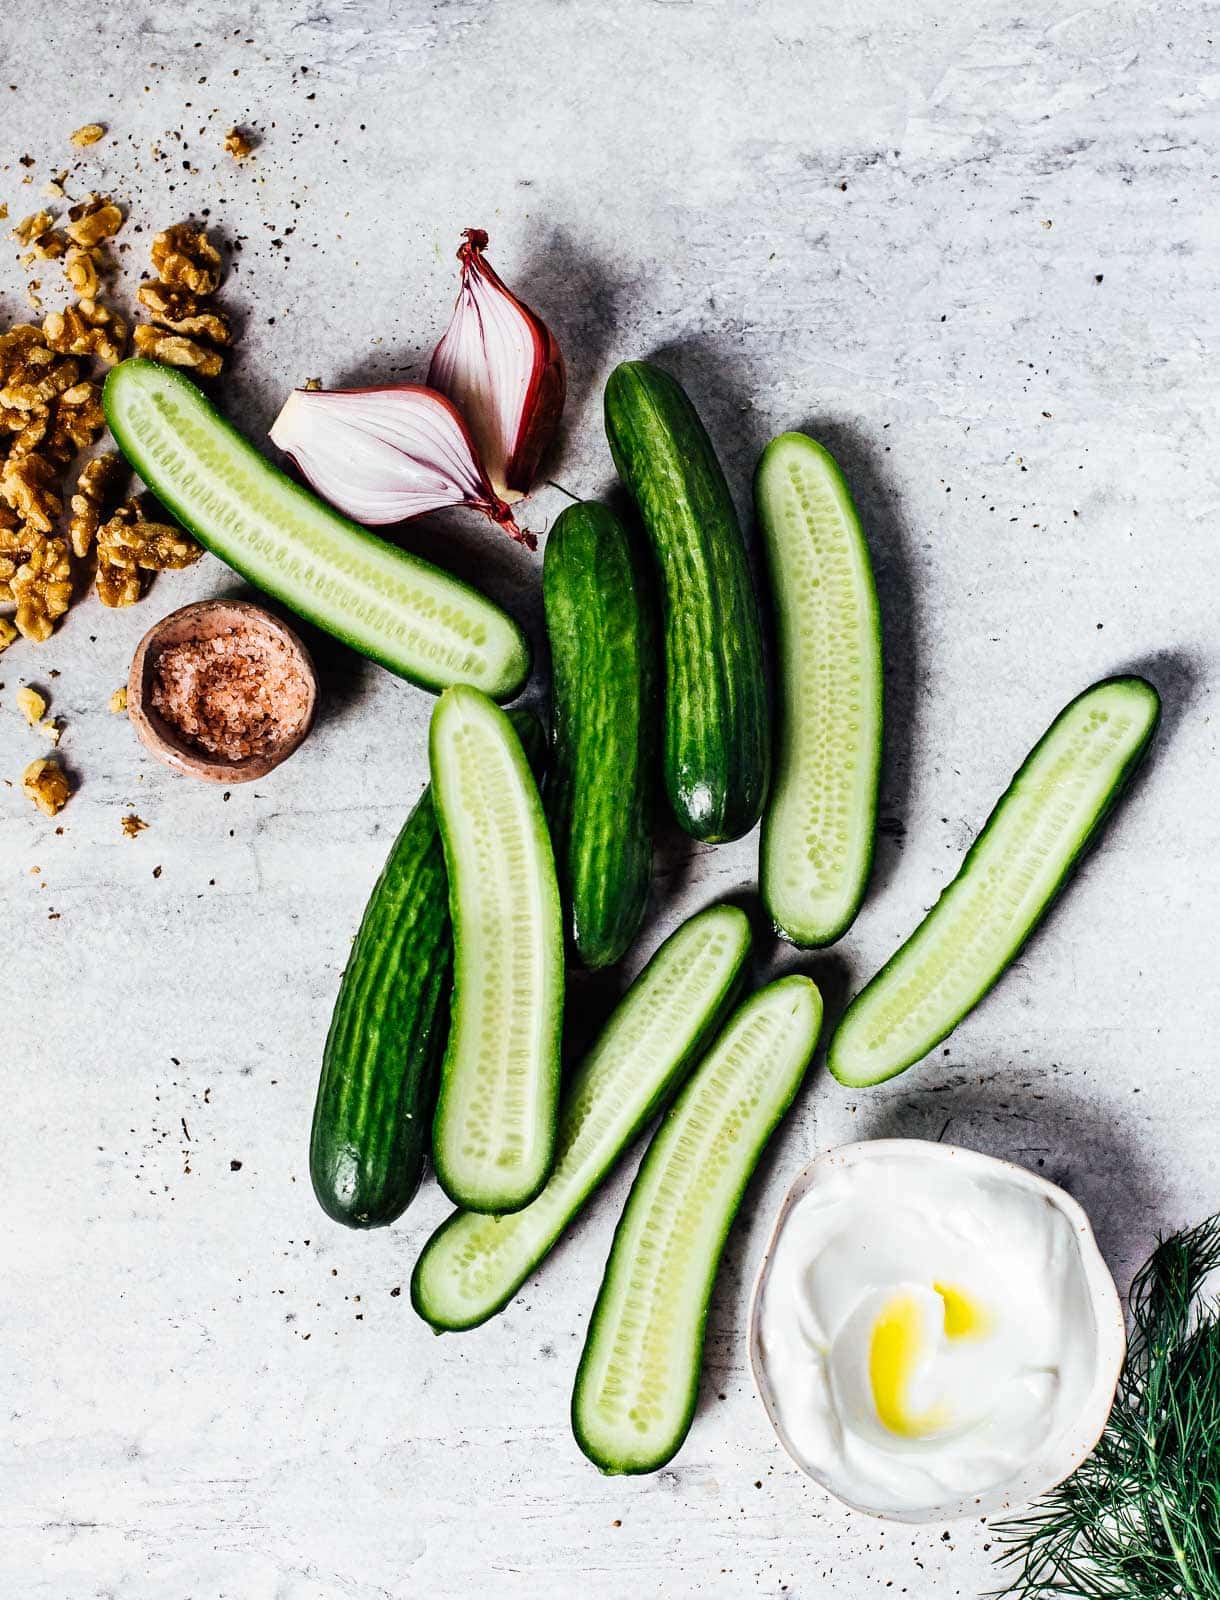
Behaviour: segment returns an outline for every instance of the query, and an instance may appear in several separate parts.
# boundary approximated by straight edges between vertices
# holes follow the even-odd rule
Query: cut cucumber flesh
[[[510,719],[478,690],[456,686],[440,696],[430,724],[430,759],[434,802],[445,854],[455,951],[451,1017],[433,1133],[434,1164],[440,1185],[456,1205],[480,1212],[509,1212],[525,1206],[541,1189],[553,1163],[564,985],[562,920],[554,860],[536,783]]]
[[[503,611],[467,585],[349,521],[269,463],[222,416],[187,377],[154,362],[134,357],[115,366],[106,379],[103,399],[108,423],[125,457],[167,508],[203,545],[255,585],[325,631],[418,685],[438,691],[454,683],[471,684],[502,701],[517,693],[529,671],[529,647],[520,629]]]
[[[1039,922],[1109,812],[1150,741],[1160,715],[1157,692],[1143,679],[1127,676],[1097,683],[1067,706],[1033,749],[967,854],[960,871],[913,934],[849,1007],[831,1041],[827,1062],[836,1079],[850,1087],[878,1084],[918,1061],[943,1040],[998,979]]]
[[[414,1309],[439,1332],[474,1328],[503,1308],[547,1253],[622,1152],[681,1081],[705,1045],[735,993],[750,945],[749,919],[736,907],[718,906],[697,914],[670,936],[625,995],[567,1087],[559,1122],[555,1167],[544,1189],[528,1207],[500,1218],[462,1211],[449,1218],[428,1241],[413,1274],[411,1290]]]
[[[818,990],[809,979],[791,975],[762,988],[737,1010],[664,1119],[645,1156],[617,1230],[577,1374],[572,1411],[573,1429],[581,1450],[607,1473],[642,1473],[659,1469],[674,1455],[688,1432],[696,1404],[707,1310],[722,1251],[745,1188],[765,1144],[794,1097],[812,1056],[823,1010]]]
[[[778,760],[762,828],[760,872],[762,898],[777,928],[801,947],[823,946],[836,940],[852,922],[862,900],[873,857],[882,733],[882,669],[879,611],[867,544],[843,476],[830,453],[806,435],[787,432],[764,450],[755,478],[756,511],[764,539],[774,601],[777,637]]]

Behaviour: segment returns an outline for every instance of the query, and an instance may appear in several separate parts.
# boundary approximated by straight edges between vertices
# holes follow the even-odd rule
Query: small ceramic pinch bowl
[[[1080,1205],[1060,1188],[1022,1167],[966,1149],[916,1140],[889,1139],[856,1143],[833,1149],[814,1159],[797,1176],[780,1207],[754,1282],[749,1315],[748,1348],[755,1386],[779,1442],[798,1468],[851,1508],[888,1520],[922,1523],[1009,1512],[1039,1497],[1067,1478],[1095,1448],[1109,1416],[1126,1349],[1125,1323],[1118,1293],[1096,1243],[1089,1220]],[[957,1174],[1013,1184],[1056,1208],[1066,1223],[1077,1253],[1084,1299],[1092,1314],[1091,1365],[1073,1415],[1062,1418],[1030,1459],[1021,1463],[1003,1480],[978,1492],[915,1508],[899,1508],[859,1502],[834,1481],[833,1466],[822,1467],[803,1457],[786,1431],[769,1371],[763,1340],[763,1304],[779,1238],[792,1211],[814,1188],[849,1169],[880,1158],[909,1159],[915,1150],[923,1160],[949,1164]]]
[[[178,771],[203,780],[230,785],[262,778],[297,750],[312,726],[317,700],[317,680],[314,665],[303,642],[292,628],[267,610],[250,602],[218,599],[191,603],[164,617],[144,635],[132,660],[127,689],[127,712],[139,738],[153,755]],[[155,704],[158,664],[166,651],[182,645],[204,644],[230,635],[256,642],[272,661],[284,691],[284,713],[273,733],[259,739],[260,748],[240,756],[213,753],[169,720]]]

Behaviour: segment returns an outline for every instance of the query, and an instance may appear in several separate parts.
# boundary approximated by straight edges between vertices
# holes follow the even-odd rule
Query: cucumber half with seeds
[[[756,510],[764,539],[773,593],[777,635],[778,746],[776,767],[762,829],[760,871],[762,898],[776,926],[799,946],[818,947],[833,943],[851,924],[863,897],[873,857],[882,735],[882,670],[879,610],[867,545],[846,484],[831,454],[801,433],[785,433],[771,442],[761,456],[755,479]]]
[[[168,509],[203,545],[263,591],[283,602],[303,617],[404,678],[435,692],[457,682],[477,686],[499,701],[513,697],[529,673],[529,649],[522,631],[503,611],[467,585],[349,521],[273,466],[232,427],[191,381],[178,372],[145,359],[133,358],[114,366],[105,382],[103,400],[108,424],[124,456]]]
[[[453,999],[433,1133],[433,1160],[440,1185],[456,1205],[478,1212],[508,1213],[527,1205],[547,1181],[554,1155],[564,981],[562,920],[554,859],[535,780],[509,717],[479,690],[458,686],[442,693],[430,723],[430,760],[434,805],[444,849],[454,941]]]
[[[1069,703],[1034,747],[968,852],[957,875],[914,933],[849,1006],[831,1040],[827,1063],[837,1080],[853,1088],[881,1083],[920,1060],[946,1036],[996,982],[1038,924],[1109,813],[1149,744],[1159,719],[1160,703],[1156,690],[1140,677],[1122,677],[1101,681]]]
[[[560,1118],[555,1169],[541,1194],[526,1208],[503,1218],[458,1211],[429,1239],[413,1273],[411,1292],[414,1309],[439,1332],[474,1328],[502,1309],[548,1252],[626,1147],[680,1082],[700,1053],[735,995],[750,946],[750,925],[744,913],[733,906],[716,906],[695,915],[667,939],[623,998],[568,1086]]]
[[[341,982],[325,1046],[310,1142],[310,1172],[315,1193],[325,1213],[348,1226],[364,1228],[391,1224],[409,1204],[419,1184],[430,1139],[439,1060],[447,1029],[452,940],[444,857],[430,792],[427,788],[400,831],[370,897]],[[544,763],[544,733],[532,712],[514,710],[508,714],[535,770]]]
[[[765,986],[739,1007],[662,1122],[644,1158],[619,1223],[577,1373],[572,1410],[573,1429],[581,1450],[607,1473],[644,1473],[660,1469],[680,1448],[694,1415],[710,1296],[728,1232],[762,1150],[799,1088],[815,1047],[823,1006],[816,986],[806,977],[788,976]]]

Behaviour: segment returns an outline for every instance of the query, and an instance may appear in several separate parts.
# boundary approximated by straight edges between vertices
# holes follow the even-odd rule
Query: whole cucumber
[[[705,842],[723,842],[744,835],[759,819],[769,779],[770,731],[758,609],[739,523],[721,467],[704,427],[684,390],[668,373],[645,361],[621,363],[610,376],[605,395],[606,431],[616,468],[638,505],[660,575],[665,666],[664,778],[673,813],[684,831]]]
[[[607,506],[587,501],[565,508],[547,537],[543,575],[545,617],[552,658],[552,756],[547,805],[570,942],[579,960],[590,969],[617,962],[633,940],[642,920],[650,882],[657,745],[655,636],[650,578],[643,555],[618,517]]]
[[[446,1034],[452,948],[447,879],[441,842],[428,787],[404,824],[370,897],[342,979],[324,1051],[310,1142],[310,1174],[317,1199],[328,1216],[352,1228],[389,1225],[406,1209],[418,1187],[429,1146],[439,1061]],[[541,763],[545,744],[537,719],[527,711],[509,713],[533,766]]]

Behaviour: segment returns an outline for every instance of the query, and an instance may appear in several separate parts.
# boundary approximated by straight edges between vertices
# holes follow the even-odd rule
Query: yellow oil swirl
[[[923,1350],[923,1320],[918,1299],[909,1293],[892,1296],[874,1325],[869,1349],[869,1377],[878,1419],[887,1430],[903,1438],[923,1438],[942,1430],[953,1420],[949,1408],[941,1403],[919,1413],[908,1408],[907,1396]],[[943,1303],[945,1337],[952,1340],[986,1337],[992,1324],[988,1310],[959,1288],[937,1282],[933,1286]]]

